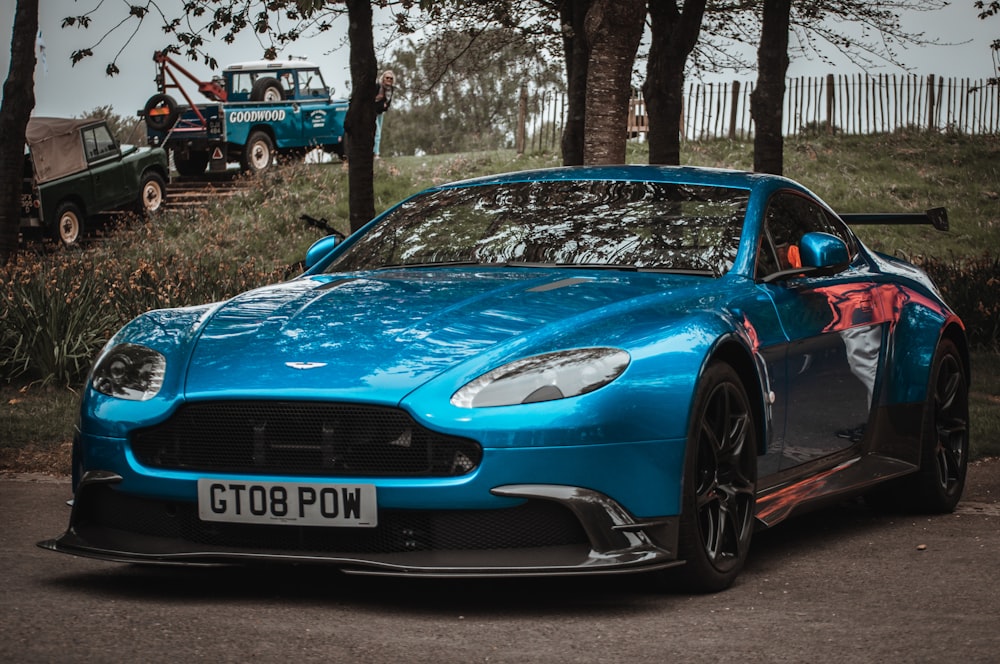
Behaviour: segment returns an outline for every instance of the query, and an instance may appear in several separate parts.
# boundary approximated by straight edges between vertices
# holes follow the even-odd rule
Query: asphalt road
[[[473,581],[347,577],[327,569],[168,569],[116,564],[64,556],[35,548],[35,542],[63,531],[68,517],[69,482],[35,477],[0,478],[0,661],[7,662],[378,662],[714,662],[997,662],[1000,650],[1000,459],[973,464],[965,499],[955,514],[933,517],[874,513],[856,502],[797,518],[756,536],[747,568],[731,590],[707,597],[656,593],[642,576],[532,580]]]

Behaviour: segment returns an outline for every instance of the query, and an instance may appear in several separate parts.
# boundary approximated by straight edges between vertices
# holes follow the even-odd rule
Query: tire
[[[921,464],[919,472],[904,479],[903,489],[912,508],[926,513],[950,513],[955,509],[964,490],[968,464],[969,414],[968,382],[963,362],[955,344],[947,339],[942,339],[934,355],[921,426]]]
[[[83,234],[84,224],[84,216],[82,210],[74,203],[66,201],[57,208],[56,223],[49,229],[53,239],[65,246],[72,246],[77,245]]]
[[[179,174],[183,176],[198,176],[203,174],[210,160],[210,154],[206,153],[197,152],[199,153],[190,153],[187,158],[178,157],[174,152],[174,166]]]
[[[145,214],[149,214],[154,213],[161,209],[165,201],[166,195],[166,186],[163,177],[154,171],[148,171],[143,176],[138,203],[139,210]]]
[[[258,173],[267,170],[274,163],[275,151],[273,141],[267,133],[256,129],[250,133],[241,158],[241,165],[243,170],[253,173]]]
[[[284,95],[281,86],[275,78],[269,77],[256,80],[252,87],[249,100],[254,101],[272,102],[283,101]]]
[[[686,561],[685,566],[665,571],[668,583],[688,592],[707,593],[724,590],[732,584],[745,564],[755,523],[754,515],[757,472],[757,431],[755,414],[743,383],[733,368],[723,362],[714,362],[708,366],[697,389],[687,439],[678,556]]]
[[[145,121],[148,128],[158,131],[164,132],[170,130],[178,120],[180,114],[176,103],[174,99],[168,95],[160,93],[151,97],[145,104],[143,112]]]

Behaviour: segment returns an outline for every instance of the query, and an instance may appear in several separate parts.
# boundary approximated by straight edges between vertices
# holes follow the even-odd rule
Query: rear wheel
[[[75,204],[71,202],[64,202],[58,208],[55,225],[50,230],[52,238],[66,246],[71,246],[78,243],[83,233],[83,214],[81,209]]]
[[[878,486],[865,495],[866,502],[874,509],[906,512],[947,513],[954,510],[964,490],[968,459],[968,386],[964,365],[954,343],[946,339],[941,341],[934,355],[921,422],[920,445],[920,466],[918,472]]]
[[[255,173],[267,170],[273,163],[275,151],[273,142],[268,134],[258,129],[250,133],[241,158],[241,165],[244,170]]]
[[[756,420],[746,391],[734,368],[718,361],[707,368],[696,393],[688,438],[684,479],[679,554],[686,562],[685,566],[667,571],[669,580],[689,592],[716,592],[728,588],[739,574],[747,558],[754,524],[756,477]]]
[[[969,417],[968,384],[963,363],[954,343],[944,338],[940,343],[934,357],[922,422],[920,471],[914,476],[907,478],[915,508],[925,512],[946,513],[954,510],[963,493],[967,470],[969,436],[968,425]]]

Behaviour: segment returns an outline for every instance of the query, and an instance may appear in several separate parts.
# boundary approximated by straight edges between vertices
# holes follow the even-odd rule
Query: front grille
[[[482,448],[476,441],[443,435],[420,426],[406,412],[394,408],[358,405],[299,402],[230,401],[195,403],[182,406],[171,419],[155,427],[138,430],[131,435],[132,451],[141,464],[154,468],[238,473],[368,477],[421,476],[439,477],[463,475],[477,468],[482,458]]]
[[[83,533],[108,528],[138,535],[152,536],[209,547],[249,549],[261,552],[280,552],[339,554],[380,554],[422,551],[487,550],[587,544],[588,540],[578,520],[568,508],[550,501],[529,501],[515,508],[487,510],[380,510],[378,527],[362,528],[237,524],[200,521],[195,504],[156,500],[127,495],[106,486],[88,487],[79,503],[73,529]]]

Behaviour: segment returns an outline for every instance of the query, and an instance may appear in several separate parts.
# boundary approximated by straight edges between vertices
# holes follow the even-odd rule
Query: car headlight
[[[158,393],[162,385],[166,366],[166,359],[162,354],[144,346],[126,343],[113,347],[99,359],[94,369],[91,384],[98,391],[109,396],[136,401],[144,401],[152,398]]]
[[[543,354],[517,360],[489,372],[467,383],[450,398],[453,405],[464,408],[513,405],[555,400],[585,394],[610,383],[623,373],[631,359],[627,352],[616,348],[598,347],[576,349]]]

